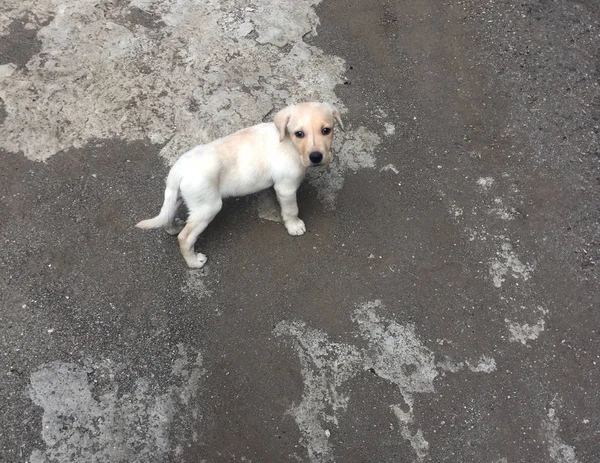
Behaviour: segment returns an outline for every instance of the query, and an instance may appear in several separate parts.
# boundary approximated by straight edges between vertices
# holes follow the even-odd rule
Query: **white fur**
[[[306,230],[305,224],[298,216],[296,192],[310,164],[309,154],[317,150],[323,153],[323,161],[320,165],[328,163],[330,159],[331,138],[319,133],[321,125],[333,128],[334,119],[341,125],[339,113],[329,105],[318,103],[306,103],[286,108],[275,116],[275,122],[258,124],[207,144],[198,146],[182,155],[173,166],[167,178],[163,205],[158,216],[138,223],[136,227],[147,229],[163,227],[169,234],[178,234],[181,253],[190,268],[202,268],[208,258],[202,253],[194,253],[194,245],[197,238],[221,209],[223,197],[247,195],[274,186],[281,208],[282,217],[288,233],[292,235],[303,235]],[[190,213],[185,226],[174,217],[183,199]],[[307,134],[301,140],[293,138],[300,128]]]

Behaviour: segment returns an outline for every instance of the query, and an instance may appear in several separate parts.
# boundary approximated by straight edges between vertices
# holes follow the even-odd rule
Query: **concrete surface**
[[[242,0],[4,0],[0,16],[1,295],[0,456],[2,462],[483,462],[600,462],[600,292],[597,263],[600,259],[600,88],[600,3],[592,1],[502,1]],[[132,225],[158,211],[168,165],[185,148],[269,118],[285,103],[310,99],[328,100],[341,107],[348,131],[336,134],[337,161],[327,170],[313,171],[300,191],[300,210],[309,232],[301,237],[288,237],[269,193],[229,201],[197,244],[210,259],[203,271],[188,271],[179,255],[175,239],[161,232],[141,232]]]

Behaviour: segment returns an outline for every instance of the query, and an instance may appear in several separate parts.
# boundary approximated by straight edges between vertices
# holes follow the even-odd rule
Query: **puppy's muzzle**
[[[309,158],[311,162],[313,165],[317,165],[321,163],[323,159],[323,154],[320,152],[315,151],[315,152],[310,153]]]

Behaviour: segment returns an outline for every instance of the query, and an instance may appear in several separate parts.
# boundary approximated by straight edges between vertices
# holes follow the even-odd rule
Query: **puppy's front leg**
[[[304,222],[298,217],[298,209],[296,195],[298,185],[291,185],[283,183],[279,183],[274,185],[278,200],[280,204],[282,217],[287,230],[290,235],[301,235],[305,233],[306,229]]]

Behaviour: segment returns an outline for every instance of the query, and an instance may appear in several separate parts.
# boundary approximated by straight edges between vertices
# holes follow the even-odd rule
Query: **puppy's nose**
[[[323,154],[320,152],[315,152],[317,151],[310,153],[309,157],[310,161],[314,164],[318,164],[322,161],[323,157]]]

